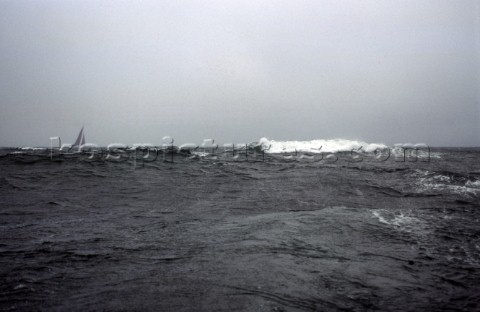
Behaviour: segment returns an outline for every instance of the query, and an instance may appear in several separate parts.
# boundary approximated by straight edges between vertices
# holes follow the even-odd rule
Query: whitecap
[[[308,141],[280,141],[270,140],[264,137],[259,140],[258,144],[262,146],[268,153],[289,153],[297,151],[302,152],[316,153],[327,152],[331,153],[338,152],[357,150],[361,149],[366,152],[373,152],[376,150],[381,150],[387,148],[387,145],[376,143],[367,143],[362,141],[358,141],[342,139],[336,139],[326,140],[320,139]]]

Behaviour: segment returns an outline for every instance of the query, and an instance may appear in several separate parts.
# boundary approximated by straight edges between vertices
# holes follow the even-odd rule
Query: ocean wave
[[[473,188],[480,188],[480,180],[468,180],[465,185],[465,186]]]
[[[407,143],[405,144],[395,144],[393,148],[391,148],[391,153],[395,158],[400,159],[403,157],[410,159],[418,159],[435,158],[439,159],[442,158],[442,153],[436,152],[432,152],[429,147],[425,144],[415,144]]]
[[[380,209],[372,212],[373,216],[378,219],[379,222],[385,224],[403,232],[414,233],[421,234],[421,233],[425,234],[427,227],[425,222],[415,217],[402,213],[396,213],[389,211],[386,209]]]
[[[24,147],[20,148],[21,150],[26,151],[46,151],[47,149],[48,148],[40,147]]]
[[[480,195],[480,181],[474,177],[446,171],[434,172],[426,170],[415,170],[413,175],[417,180],[417,190],[422,193],[425,192],[453,193],[468,197]]]
[[[308,141],[280,141],[270,140],[264,137],[257,142],[269,153],[287,153],[296,151],[301,152],[317,153],[326,152],[332,153],[339,152],[343,152],[355,150],[362,148],[363,151],[368,152],[372,152],[376,150],[388,148],[386,145],[378,143],[367,143],[362,141],[358,141],[342,139],[334,139],[326,140],[320,139]]]

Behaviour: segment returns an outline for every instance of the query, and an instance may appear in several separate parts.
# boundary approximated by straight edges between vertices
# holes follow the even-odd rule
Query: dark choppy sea
[[[367,158],[360,162],[315,160],[267,155],[266,159],[208,157],[194,160],[179,155],[173,164],[159,160],[151,162],[134,161],[115,162],[79,157],[61,159],[1,152],[0,164],[0,310],[41,310],[64,311],[114,310],[161,311],[479,311],[480,309],[480,149],[437,149],[429,162],[424,159],[402,161],[391,159],[381,162]]]

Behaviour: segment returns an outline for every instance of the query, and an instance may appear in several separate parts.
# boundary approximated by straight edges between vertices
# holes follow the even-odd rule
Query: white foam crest
[[[466,186],[457,185],[435,184],[430,184],[426,183],[428,184],[424,184],[424,186],[427,190],[446,191],[466,196],[470,196],[471,195],[476,196],[480,194],[479,189]]]
[[[22,147],[21,150],[37,151],[43,151],[47,149],[48,148],[38,147]]]
[[[198,151],[194,151],[193,150],[192,155],[194,155],[198,157],[203,158],[209,156],[210,154],[206,152]]]
[[[68,150],[72,148],[72,144],[71,144],[65,143],[67,144],[62,144],[60,148],[60,151]]]
[[[469,180],[463,185],[453,184],[454,182],[451,177],[443,175],[438,174],[434,175],[431,172],[427,171],[416,170],[414,174],[417,178],[417,190],[421,192],[428,192],[433,191],[442,192],[446,192],[459,194],[465,196],[476,196],[480,194],[480,181],[476,180]]]
[[[382,216],[381,215],[378,211],[374,211],[373,214],[379,221],[379,222],[389,225],[392,224],[388,221]]]
[[[94,143],[86,143],[81,145],[80,146],[80,150],[91,149],[93,148],[98,149],[100,148],[100,146]]]
[[[379,222],[393,227],[398,230],[406,232],[420,232],[425,230],[425,223],[419,219],[411,216],[409,216],[403,213],[392,213],[382,209],[379,211],[373,211],[373,215],[377,218]]]
[[[465,186],[475,188],[480,188],[480,180],[472,181],[470,180],[466,182]]]
[[[112,143],[107,146],[107,150],[121,149],[126,149],[127,147],[127,145],[122,143]]]
[[[198,149],[200,147],[197,144],[193,143],[186,143],[179,146],[179,151],[190,151]]]
[[[280,141],[270,140],[264,137],[259,140],[259,144],[269,153],[288,153],[297,151],[300,152],[306,152],[315,153],[328,152],[332,153],[337,152],[357,150],[361,147],[364,152],[372,152],[378,149],[384,149],[388,147],[384,144],[372,143],[368,143],[361,141],[357,141],[342,139],[337,139],[325,140],[321,139],[308,141]]]
[[[391,150],[391,155],[398,159],[405,157],[408,159],[412,160],[416,158],[423,159],[429,158],[433,158],[440,159],[442,155],[442,153],[430,151],[427,145],[423,144],[414,144],[408,143],[402,144],[396,143]]]

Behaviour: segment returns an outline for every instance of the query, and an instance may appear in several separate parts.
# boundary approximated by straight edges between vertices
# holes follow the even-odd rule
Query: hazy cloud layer
[[[65,142],[73,142],[81,126],[85,125],[87,141],[103,145],[114,142],[132,143],[141,142],[160,143],[163,135],[172,135],[179,143],[192,142],[200,143],[203,138],[215,138],[219,143],[252,141],[264,136],[278,140],[301,140],[343,138],[385,143],[410,142],[445,146],[480,145],[480,6],[479,1],[454,0],[376,1],[123,1],[32,1],[2,0],[0,6],[0,146],[47,145],[49,136],[60,135]]]

